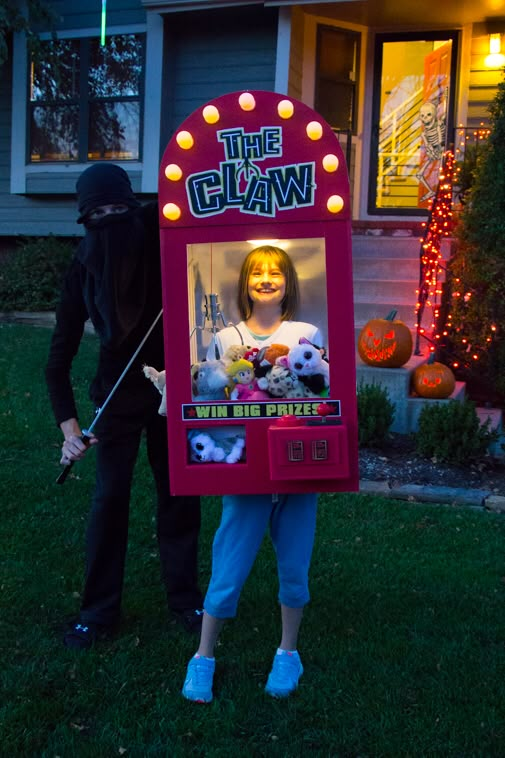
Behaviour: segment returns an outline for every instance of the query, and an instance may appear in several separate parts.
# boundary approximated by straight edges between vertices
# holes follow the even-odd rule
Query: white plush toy
[[[306,387],[306,395],[316,395],[320,396],[327,392],[329,385],[329,365],[323,358],[324,350],[314,345],[304,338],[301,338],[299,344],[291,348],[288,354],[277,359],[276,364],[288,367]]]
[[[188,439],[190,450],[190,459],[195,462],[202,463],[222,462],[231,463],[235,463],[239,461],[242,455],[245,445],[245,438],[238,436],[220,439],[219,441],[206,432],[195,430],[191,430],[188,435]]]
[[[162,396],[161,402],[158,411],[160,415],[167,416],[166,397],[166,374],[165,370],[159,372],[152,367],[145,365],[143,367],[144,375],[154,384]]]

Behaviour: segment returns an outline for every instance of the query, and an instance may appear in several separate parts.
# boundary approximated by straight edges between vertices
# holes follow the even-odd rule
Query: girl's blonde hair
[[[279,268],[285,278],[286,284],[286,292],[281,304],[281,321],[294,319],[298,308],[300,299],[298,277],[291,259],[283,249],[270,245],[262,245],[250,251],[243,263],[240,271],[238,289],[237,302],[241,320],[246,321],[251,317],[253,305],[248,293],[248,281],[252,272],[258,265],[267,262],[270,266]]]

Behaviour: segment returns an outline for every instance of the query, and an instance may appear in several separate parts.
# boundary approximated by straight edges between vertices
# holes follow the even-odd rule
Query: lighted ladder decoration
[[[453,152],[447,150],[444,154],[440,171],[438,184],[431,208],[429,217],[421,243],[419,287],[417,291],[416,316],[416,341],[414,355],[421,355],[420,342],[421,336],[430,343],[430,352],[436,351],[441,336],[437,328],[439,320],[440,306],[440,300],[442,292],[439,278],[444,269],[441,260],[441,243],[443,238],[450,236],[452,229],[452,197],[455,162]],[[422,326],[423,316],[427,307],[431,310],[431,322],[429,330]]]

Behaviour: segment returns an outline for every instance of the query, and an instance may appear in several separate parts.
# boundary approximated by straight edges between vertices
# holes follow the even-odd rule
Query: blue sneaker
[[[182,695],[189,700],[200,703],[210,703],[213,697],[212,690],[213,679],[215,667],[215,659],[202,656],[196,654],[190,661],[187,668],[186,678],[182,690]]]
[[[266,684],[265,689],[266,693],[274,697],[280,698],[289,696],[295,690],[298,685],[299,679],[303,673],[303,668],[298,651],[282,651],[278,650],[274,658],[273,665]]]

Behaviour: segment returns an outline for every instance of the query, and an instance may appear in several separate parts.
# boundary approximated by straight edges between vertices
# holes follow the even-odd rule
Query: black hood
[[[117,204],[123,204],[132,209],[137,207],[141,204],[134,195],[128,175],[122,168],[116,165],[107,163],[98,163],[90,166],[83,172],[77,181],[76,188],[79,214],[78,223],[83,223],[90,212],[99,206]]]

